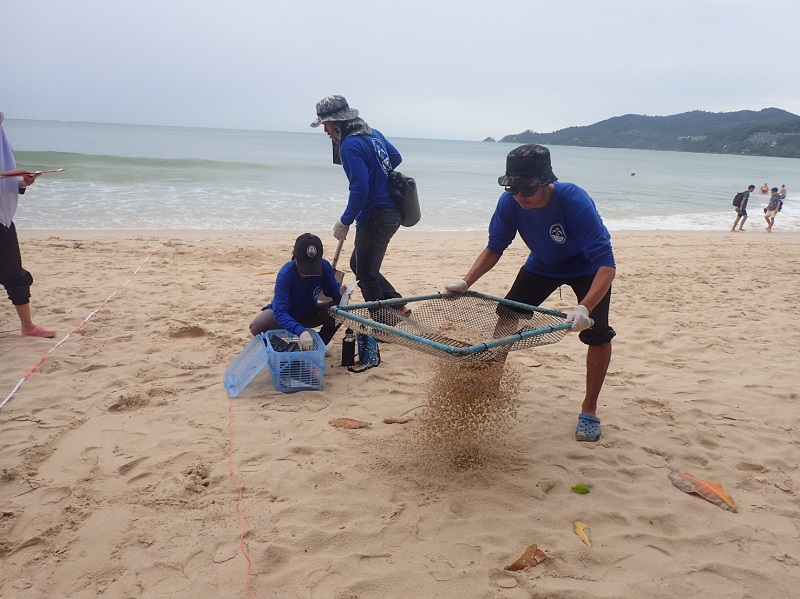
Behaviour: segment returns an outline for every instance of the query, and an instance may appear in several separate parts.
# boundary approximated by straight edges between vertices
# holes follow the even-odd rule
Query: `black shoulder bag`
[[[393,169],[389,160],[388,162],[388,185],[391,198],[397,205],[401,213],[401,218],[400,225],[406,227],[411,227],[417,224],[421,218],[421,213],[415,179],[407,176]],[[380,163],[381,159],[375,147],[375,143],[381,144],[388,157],[388,153],[383,145],[377,137],[372,137],[371,139],[376,157]]]

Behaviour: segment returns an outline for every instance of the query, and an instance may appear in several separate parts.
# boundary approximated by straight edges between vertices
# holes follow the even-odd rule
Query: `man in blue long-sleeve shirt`
[[[565,283],[572,288],[579,302],[566,319],[573,324],[572,331],[579,332],[579,339],[588,346],[587,361],[586,390],[576,430],[576,438],[581,441],[596,441],[601,437],[600,422],[596,414],[598,397],[611,359],[611,341],[615,334],[608,321],[612,282],[617,271],[609,234],[590,196],[578,186],[558,181],[552,170],[549,149],[535,144],[527,144],[513,150],[507,155],[506,174],[497,180],[505,188],[490,222],[488,244],[462,280],[446,285],[448,291],[465,292],[484,274],[494,267],[518,232],[531,251],[505,298],[538,307],[551,293]]]

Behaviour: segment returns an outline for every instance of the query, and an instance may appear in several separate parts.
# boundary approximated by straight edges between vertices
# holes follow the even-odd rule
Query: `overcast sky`
[[[3,3],[0,42],[0,109],[10,118],[212,127],[309,132],[316,102],[327,94],[343,94],[366,121],[388,135],[440,139],[484,139],[532,129],[543,133],[625,114],[670,115],[697,109],[715,112],[778,107],[800,115],[800,3],[796,0],[636,0],[564,0],[546,3],[533,0],[408,0],[395,2],[330,0],[15,0]]]

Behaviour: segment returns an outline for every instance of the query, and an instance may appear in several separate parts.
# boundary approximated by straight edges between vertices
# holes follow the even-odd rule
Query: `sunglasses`
[[[535,195],[541,187],[544,187],[544,185],[541,184],[537,185],[513,185],[505,187],[505,191],[513,195],[522,195],[526,197],[531,197]]]

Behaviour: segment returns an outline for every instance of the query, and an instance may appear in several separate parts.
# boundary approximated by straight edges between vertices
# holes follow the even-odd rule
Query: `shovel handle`
[[[339,240],[338,243],[332,262],[332,265],[335,270],[341,253],[344,241],[345,240]]]

